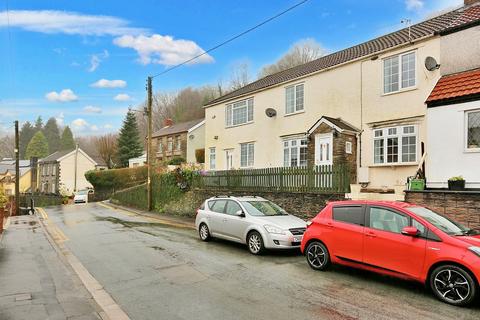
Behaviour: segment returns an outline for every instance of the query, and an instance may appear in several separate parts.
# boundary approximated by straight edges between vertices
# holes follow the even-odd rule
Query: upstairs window
[[[243,124],[248,123],[253,121],[253,98],[233,103],[226,106],[226,126],[229,127]]]
[[[307,166],[307,141],[306,137],[301,139],[291,139],[283,141],[284,153],[284,167],[290,167]]]
[[[304,84],[296,84],[298,85],[293,85],[286,88],[286,114],[289,114],[301,111],[305,110],[304,109]]]
[[[400,163],[412,163],[417,161],[417,146],[418,138],[417,127],[414,125],[406,125],[408,126],[393,127],[374,130],[374,163],[376,164],[393,163],[391,164]]]
[[[161,140],[159,138],[158,142],[157,151],[159,153],[163,153],[163,145]]]
[[[466,112],[466,147],[468,151],[480,151],[480,110],[476,110],[474,111],[470,111]]]
[[[243,167],[253,167],[254,163],[254,143],[243,143],[241,144],[240,145],[241,149],[241,153],[240,166]]]
[[[390,57],[383,60],[383,65],[384,89],[384,93],[390,93],[399,91],[408,88],[416,86],[416,56],[415,52],[407,53]]]

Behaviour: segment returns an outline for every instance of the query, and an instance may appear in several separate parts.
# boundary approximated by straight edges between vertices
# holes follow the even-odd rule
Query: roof
[[[462,72],[441,77],[435,86],[430,95],[427,99],[426,102],[428,106],[433,106],[452,103],[453,102],[457,102],[461,100],[468,100],[472,98],[480,99],[480,69],[471,70]]]
[[[204,106],[206,107],[221,103],[248,94],[301,77],[365,57],[402,45],[406,45],[415,41],[432,36],[449,32],[455,32],[461,29],[480,23],[480,6],[478,3],[468,7],[463,7],[446,13],[414,25],[410,26],[411,36],[409,39],[409,29],[405,28],[346,49],[324,56],[312,61],[277,73],[267,76],[211,101]]]
[[[67,150],[57,151],[44,158],[43,158],[39,161],[43,162],[47,162],[56,161],[74,151],[76,149],[71,149]]]
[[[307,130],[307,133],[310,134],[319,127],[322,123],[326,123],[327,125],[336,129],[341,132],[345,131],[352,132],[360,132],[360,130],[340,118],[335,118],[326,116],[322,116],[311,128]]]
[[[416,207],[417,205],[406,202],[400,201],[377,200],[343,200],[341,201],[329,201],[328,204],[333,206],[338,205],[381,205],[398,208],[401,208]]]
[[[192,128],[201,123],[205,119],[201,119],[191,120],[191,121],[174,124],[173,125],[164,127],[157,131],[153,133],[152,137],[157,137],[174,134],[178,133],[187,132]]]

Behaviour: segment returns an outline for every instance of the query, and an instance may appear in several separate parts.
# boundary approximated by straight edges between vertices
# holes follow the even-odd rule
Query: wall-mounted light
[[[217,140],[218,140],[219,137],[218,136],[214,136],[214,139]]]

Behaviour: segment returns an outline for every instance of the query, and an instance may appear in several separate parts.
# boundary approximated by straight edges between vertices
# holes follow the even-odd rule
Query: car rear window
[[[334,206],[333,209],[333,218],[334,220],[363,226],[365,218],[364,215],[364,208],[361,206]]]

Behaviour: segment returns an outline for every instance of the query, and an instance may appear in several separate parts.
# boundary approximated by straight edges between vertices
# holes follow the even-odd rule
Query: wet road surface
[[[45,208],[50,221],[55,223],[64,235],[64,243],[132,319],[319,319],[480,319],[480,302],[469,308],[452,307],[434,299],[430,292],[421,285],[371,273],[337,266],[326,272],[317,272],[310,269],[299,252],[271,252],[259,257],[251,255],[244,246],[219,240],[215,240],[208,243],[201,242],[194,230],[155,223],[155,220],[104,207],[97,204]]]

